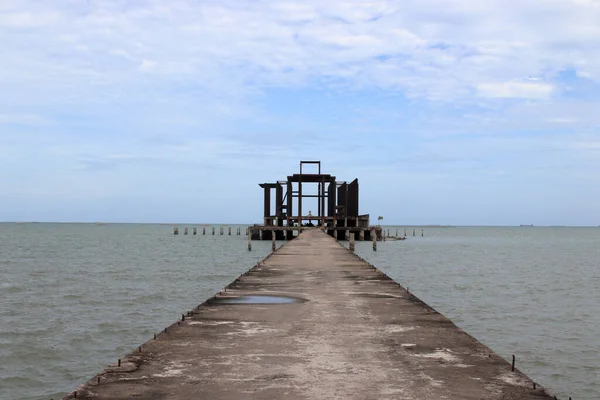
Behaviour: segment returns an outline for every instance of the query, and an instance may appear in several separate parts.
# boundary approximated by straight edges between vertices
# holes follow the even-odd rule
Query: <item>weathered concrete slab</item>
[[[550,398],[546,391],[518,371],[512,372],[510,364],[365,262],[319,230],[309,230],[285,245],[225,291],[193,311],[194,315],[173,326],[123,359],[120,367],[113,365],[77,390],[77,398],[90,399],[395,399],[535,399]],[[282,295],[300,300],[283,304],[220,304],[220,299],[244,295]]]

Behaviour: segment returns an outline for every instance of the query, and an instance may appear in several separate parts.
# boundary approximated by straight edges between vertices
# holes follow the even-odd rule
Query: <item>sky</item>
[[[344,180],[360,179],[360,212],[383,217],[386,224],[496,225],[600,225],[600,0],[435,0],[423,1],[277,0],[0,0],[0,221],[262,223],[262,192],[257,183],[281,180],[298,170],[300,160],[321,160],[323,171]]]

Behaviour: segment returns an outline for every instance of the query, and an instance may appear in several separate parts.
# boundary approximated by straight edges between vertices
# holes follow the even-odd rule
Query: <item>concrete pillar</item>
[[[350,232],[347,228],[344,233],[344,240],[349,240],[350,234]]]
[[[375,230],[373,230],[371,231],[372,241],[373,251],[377,251],[377,234]]]
[[[215,229],[216,228],[212,227],[212,235],[215,235]]]
[[[197,235],[197,227],[193,227],[193,235]]]
[[[354,252],[355,248],[355,233],[353,232],[350,233],[350,238],[349,249]]]
[[[174,231],[173,233],[174,235],[178,235],[179,233],[178,227],[174,227]]]
[[[188,235],[188,229],[186,226],[184,229],[184,235]]]
[[[364,241],[365,239],[365,230],[363,229],[362,228],[359,232],[359,239],[360,241]]]
[[[274,252],[276,249],[276,238],[275,231],[272,231],[272,251]]]

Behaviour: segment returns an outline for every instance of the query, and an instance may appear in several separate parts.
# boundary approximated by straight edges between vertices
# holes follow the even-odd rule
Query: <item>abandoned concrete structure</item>
[[[304,226],[322,226],[328,234],[335,237],[339,240],[348,240],[350,233],[354,233],[356,240],[371,240],[372,230],[379,237],[381,233],[381,227],[369,227],[369,214],[359,214],[359,184],[357,178],[350,182],[338,181],[335,176],[321,173],[321,161],[300,161],[299,173],[288,176],[286,180],[273,183],[263,183],[258,185],[264,190],[264,218],[263,225],[254,225],[251,229],[253,239],[271,240],[274,232],[277,240],[291,240],[296,232],[300,232]],[[316,199],[316,214],[303,208],[303,201],[309,199]],[[317,171],[306,172],[306,166],[316,167]]]

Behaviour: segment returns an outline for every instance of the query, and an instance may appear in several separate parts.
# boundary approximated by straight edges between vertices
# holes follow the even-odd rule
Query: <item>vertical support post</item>
[[[223,235],[224,229],[221,225],[220,230],[220,235]]]
[[[394,236],[398,237],[398,229],[396,229],[396,235]]]
[[[287,199],[287,205],[286,209],[287,215],[286,214],[287,223],[287,227],[291,227],[293,223],[292,221],[293,211],[293,187],[292,182],[288,181],[287,184],[287,189],[286,193]],[[288,239],[290,239],[289,236]]]
[[[344,240],[349,240],[350,234],[350,232],[347,228],[344,233]]]
[[[413,228],[413,238],[415,235],[415,228]]]
[[[406,230],[405,228],[404,230],[404,237],[406,238],[407,235]]]
[[[186,226],[184,229],[184,235],[188,235],[188,229]]]
[[[321,215],[321,182],[317,182],[317,217],[320,221]],[[319,223],[316,224],[319,225]]]
[[[193,235],[197,235],[197,227],[194,226],[193,229]]]
[[[264,225],[268,225],[269,223],[268,218],[270,215],[270,194],[271,190],[269,186],[268,185],[264,187]]]
[[[205,235],[206,235],[206,229],[207,228],[203,227],[202,234]]]
[[[229,227],[228,235],[231,236],[231,227]]]
[[[298,185],[298,227],[302,227],[302,189],[301,174],[300,176]]]
[[[173,233],[174,235],[178,235],[179,233],[178,227],[174,227],[174,231]]]
[[[252,234],[251,236],[250,228],[247,228],[247,229],[246,233],[247,231],[248,243],[248,251],[251,251],[251,246],[252,248],[251,242],[252,238],[251,240]]]
[[[377,234],[375,230],[372,230],[371,233],[372,239],[372,243],[373,251],[377,251]]]
[[[215,233],[215,227],[212,227],[212,234],[214,237]]]
[[[272,231],[272,251],[274,252],[276,249],[276,238],[275,231]]]
[[[360,241],[364,241],[365,239],[365,233],[364,229],[361,229],[359,232],[359,239]]]
[[[421,236],[424,237],[424,231],[422,227],[421,232]]]
[[[355,248],[355,233],[353,232],[350,233],[350,238],[349,249],[354,252]]]

